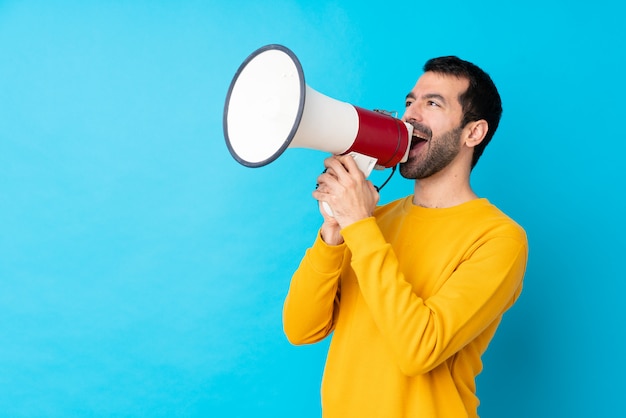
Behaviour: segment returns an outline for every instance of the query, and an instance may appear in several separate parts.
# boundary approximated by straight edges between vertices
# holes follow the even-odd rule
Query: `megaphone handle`
[[[322,206],[327,215],[331,217],[334,217],[332,210],[327,202],[323,201],[322,202]]]
[[[355,152],[350,152],[349,155],[352,156],[358,167],[362,171],[366,178],[370,175],[376,164],[377,158],[372,157],[362,154]]]
[[[356,163],[358,168],[363,172],[366,178],[371,174],[371,172],[375,166],[377,159],[366,155],[355,152],[351,152],[347,155],[349,155],[354,159]],[[332,210],[327,202],[323,201],[322,204],[324,211],[331,217],[335,217]]]

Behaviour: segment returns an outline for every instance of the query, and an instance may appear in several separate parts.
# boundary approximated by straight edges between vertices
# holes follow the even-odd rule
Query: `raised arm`
[[[346,243],[352,253],[351,266],[358,280],[360,291],[378,328],[396,357],[398,366],[408,375],[422,374],[434,368],[463,348],[493,324],[499,322],[501,316],[512,304],[519,295],[527,256],[525,237],[514,232],[489,238],[477,244],[460,264],[434,281],[443,284],[428,296],[418,293],[401,271],[397,257],[391,245],[385,241],[374,218],[368,218],[341,230]]]
[[[307,250],[299,267],[293,275],[288,294],[285,300],[283,312],[283,323],[284,331],[289,341],[294,344],[310,344],[321,340],[330,334],[334,328],[335,321],[338,311],[340,293],[339,282],[341,267],[344,259],[345,245],[332,246],[325,243],[319,234],[313,246]]]

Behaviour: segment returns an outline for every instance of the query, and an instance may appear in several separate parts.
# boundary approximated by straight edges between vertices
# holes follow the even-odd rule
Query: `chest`
[[[426,298],[438,291],[459,266],[471,256],[479,240],[474,229],[453,220],[427,221],[407,217],[391,221],[384,218],[379,220],[380,229],[393,250],[398,262],[398,269],[404,276],[405,280],[411,284],[415,292]]]

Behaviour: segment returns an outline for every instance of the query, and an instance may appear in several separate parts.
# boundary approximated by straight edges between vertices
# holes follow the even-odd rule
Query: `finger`
[[[324,170],[316,180],[317,181],[316,186],[315,188],[318,189],[320,185],[320,179],[321,175],[325,174],[327,170],[328,169],[324,169]]]
[[[340,161],[348,173],[353,173],[356,171],[360,171],[357,164],[356,163],[355,159],[350,155],[343,155],[341,156],[340,157]]]
[[[327,189],[338,182],[337,178],[330,172],[326,170],[318,176],[317,181],[316,187],[317,189],[321,189],[323,188]]]
[[[332,176],[340,181],[350,175],[349,174],[342,160],[343,156],[334,156],[325,160],[325,165],[327,168],[326,172],[332,175]]]

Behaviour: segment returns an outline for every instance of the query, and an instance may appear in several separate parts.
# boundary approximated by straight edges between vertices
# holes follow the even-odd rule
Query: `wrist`
[[[341,245],[344,241],[342,235],[341,235],[339,226],[330,227],[323,225],[320,231],[320,236],[323,241],[328,245]]]
[[[355,223],[359,222],[363,220],[371,217],[372,215],[365,213],[364,213],[357,215],[353,214],[349,216],[345,216],[338,219],[336,220],[339,224],[341,229],[345,228]]]

